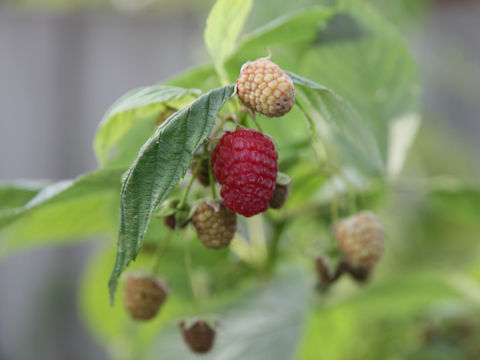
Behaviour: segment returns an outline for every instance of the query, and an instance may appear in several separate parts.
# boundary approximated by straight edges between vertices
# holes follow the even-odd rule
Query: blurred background
[[[71,178],[96,168],[92,142],[96,127],[106,110],[120,95],[133,88],[163,81],[184,69],[205,62],[207,58],[203,43],[204,20],[214,0],[0,0],[0,182],[40,179],[51,180]],[[424,124],[407,163],[406,173],[432,175],[453,175],[467,181],[479,180],[480,130],[480,2],[473,0],[371,0],[372,4],[400,29],[417,63],[422,81]],[[0,360],[33,359],[106,359],[107,355],[86,330],[77,312],[77,290],[82,269],[96,245],[92,242],[81,242],[74,246],[39,249],[16,255],[0,262]],[[322,3],[314,0],[288,1],[266,0],[257,2],[247,25],[249,30],[290,10],[306,5]]]

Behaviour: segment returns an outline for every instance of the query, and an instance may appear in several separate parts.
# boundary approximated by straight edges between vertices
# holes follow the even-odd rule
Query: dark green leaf
[[[156,207],[163,202],[169,193],[186,173],[191,164],[193,153],[209,134],[215,122],[218,112],[233,93],[234,85],[229,85],[208,92],[170,117],[157,129],[155,133],[144,145],[135,161],[132,165],[122,185],[120,222],[117,259],[109,283],[111,296],[115,291],[119,275],[136,256],[140,248],[152,214]]]
[[[155,85],[153,86],[135,89],[127,93],[117,100],[107,112],[99,125],[94,142],[94,148],[100,164],[104,165],[108,158],[109,152],[114,145],[124,137],[137,121],[147,118],[160,113],[164,110],[166,105],[173,106],[181,100],[185,98],[192,100],[192,95],[198,94],[200,90],[163,85]],[[181,102],[181,106],[185,105]]]

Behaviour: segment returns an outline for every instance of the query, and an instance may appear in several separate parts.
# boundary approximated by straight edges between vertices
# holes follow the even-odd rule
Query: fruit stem
[[[270,220],[274,227],[274,229],[269,248],[267,261],[265,271],[267,274],[271,274],[271,273],[275,267],[276,262],[278,257],[278,248],[280,239],[283,232],[287,223],[282,221],[275,221],[270,218]]]
[[[183,209],[184,206],[187,198],[192,186],[196,176],[200,168],[200,165],[203,158],[199,158],[197,162],[195,168],[193,172],[190,180],[177,207],[177,209]]]
[[[194,307],[194,311],[198,314],[200,314],[200,306],[198,296],[195,288],[195,284],[194,280],[192,262],[190,252],[187,241],[183,241],[184,249],[184,259],[187,276],[189,279],[192,296]]]
[[[254,123],[258,129],[259,131],[263,133],[263,131],[261,127],[256,118],[256,114],[254,110],[251,110],[250,114],[252,118]]]
[[[170,237],[167,237],[166,243],[163,247],[159,245],[157,250],[155,254],[155,257],[151,271],[153,275],[156,275],[158,272],[160,264],[160,261],[167,252],[170,245]],[[174,233],[176,234],[178,238],[178,232]]]

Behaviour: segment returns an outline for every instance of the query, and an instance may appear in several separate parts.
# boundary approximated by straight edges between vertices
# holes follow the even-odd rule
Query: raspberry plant
[[[240,38],[241,30],[250,13],[253,0],[217,0],[206,22],[205,41],[212,62],[175,76],[163,83],[130,91],[113,104],[100,123],[93,143],[100,169],[71,180],[40,188],[3,188],[5,207],[0,208],[0,227],[5,228],[5,239],[0,245],[1,257],[32,244],[103,234],[113,239],[92,261],[85,274],[81,302],[86,322],[95,334],[111,351],[112,357],[178,359],[189,358],[188,347],[196,352],[209,352],[217,359],[266,359],[291,359],[336,358],[333,354],[345,351],[345,358],[356,358],[339,342],[327,340],[318,348],[318,338],[328,338],[339,311],[312,305],[311,294],[317,294],[318,300],[341,304],[343,298],[364,290],[345,288],[344,274],[350,274],[350,285],[377,283],[376,266],[382,266],[383,246],[388,256],[390,230],[380,214],[374,215],[399,180],[406,155],[420,125],[418,83],[414,65],[396,30],[364,2],[356,0],[340,0],[330,7],[316,6],[287,14]],[[165,280],[169,287],[157,285],[157,277]],[[141,279],[127,273],[142,270]],[[132,320],[148,320],[132,327]]]

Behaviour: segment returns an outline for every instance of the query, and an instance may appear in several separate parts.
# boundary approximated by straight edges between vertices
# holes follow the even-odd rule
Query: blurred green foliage
[[[480,168],[476,153],[457,133],[430,113],[421,124],[420,89],[417,71],[398,31],[373,9],[359,1],[338,1],[338,7],[315,7],[303,12],[297,9],[320,2],[304,0],[293,3],[268,0],[255,2],[246,26],[248,31],[281,15],[279,20],[247,33],[221,63],[230,81],[234,80],[243,61],[266,55],[265,48],[272,50],[274,60],[283,67],[327,86],[351,104],[368,123],[381,149],[386,171],[380,176],[357,171],[354,157],[337,157],[339,169],[333,177],[320,174],[314,164],[315,149],[310,146],[310,130],[298,107],[282,118],[273,121],[259,116],[264,131],[274,137],[279,147],[281,170],[294,177],[292,194],[285,208],[278,212],[241,221],[231,251],[212,252],[202,247],[190,228],[181,238],[164,227],[159,219],[153,219],[145,238],[144,247],[130,269],[150,272],[158,253],[161,260],[158,273],[169,281],[172,291],[168,302],[154,321],[145,325],[132,323],[121,305],[120,290],[116,307],[109,307],[106,281],[114,264],[120,176],[135,157],[139,147],[152,133],[155,121],[170,104],[160,96],[148,115],[125,113],[129,134],[135,134],[133,142],[121,141],[105,168],[69,183],[57,184],[43,190],[19,185],[0,188],[0,222],[3,226],[0,257],[29,247],[70,241],[93,234],[104,234],[108,239],[86,268],[81,288],[80,310],[87,326],[115,359],[143,358],[194,359],[183,346],[177,324],[182,317],[205,313],[221,321],[218,342],[208,359],[413,359],[479,359],[480,266],[478,262],[480,225]],[[344,277],[327,294],[315,292],[316,276],[312,259],[324,253],[330,237],[331,203],[338,197],[341,216],[351,212],[349,194],[355,192],[356,207],[373,209],[384,221],[387,234],[386,252],[369,283],[361,286]],[[371,2],[401,29],[428,11],[428,1],[383,1]],[[211,89],[221,83],[212,65],[207,64],[170,80],[167,84],[189,88]],[[279,237],[279,267],[271,278],[261,271],[276,223],[290,221]],[[185,271],[185,242],[193,261],[193,275]],[[194,185],[192,199],[202,198],[204,190]],[[172,195],[178,196],[186,183],[181,183]],[[192,301],[192,292],[197,294],[197,302]],[[183,107],[183,97],[175,107]],[[178,1],[177,6],[190,3]]]

